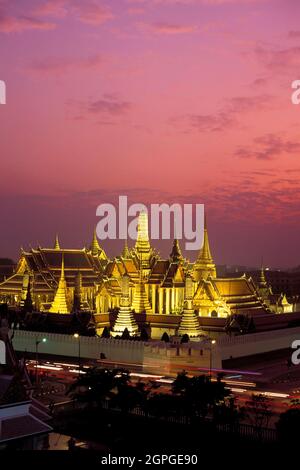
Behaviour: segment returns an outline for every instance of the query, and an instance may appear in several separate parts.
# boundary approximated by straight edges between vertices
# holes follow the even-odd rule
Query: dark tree
[[[104,338],[110,338],[110,331],[108,327],[106,326],[105,326],[102,333],[101,337]]]
[[[31,283],[29,278],[27,289],[25,301],[24,300],[23,312],[27,313],[28,312],[32,312],[33,310],[33,306],[31,292]]]
[[[267,428],[272,414],[270,405],[271,403],[270,399],[265,396],[261,394],[253,394],[250,401],[246,402],[246,408],[247,414],[250,419],[255,427],[258,434],[262,432],[262,428]]]
[[[189,378],[184,370],[183,372],[178,375],[173,384],[172,390],[173,394],[181,396],[184,400],[186,411],[191,417],[205,418],[209,412],[213,413],[215,407],[224,404],[224,400],[230,394],[219,377],[216,382],[212,382],[210,377],[203,375]]]
[[[111,401],[112,406],[116,406],[120,408],[123,413],[129,413],[133,409],[139,406],[144,409],[147,398],[148,392],[144,383],[139,381],[135,386],[130,383],[130,378],[128,375],[128,380],[121,381],[117,386],[117,390]]]
[[[145,328],[143,328],[141,329],[141,333],[140,337],[141,341],[147,342],[149,338],[149,336]]]
[[[114,390],[128,383],[130,379],[129,372],[122,369],[117,369],[111,370],[103,368],[94,368],[87,371],[87,372],[84,376],[80,376],[70,387],[67,393],[69,395],[81,402],[85,403],[90,406],[101,406],[103,400],[111,399],[114,397],[115,391]]]
[[[184,334],[181,339],[181,343],[188,343],[189,341],[189,336],[188,334]]]
[[[148,415],[159,417],[178,416],[178,414],[184,414],[185,410],[184,402],[183,397],[179,396],[166,394],[162,393],[157,393],[150,396],[147,402],[146,407],[147,405],[146,411]]]
[[[285,443],[289,445],[289,446],[298,445],[299,439],[300,417],[300,408],[291,408],[285,412],[280,415],[279,420],[276,426],[277,428],[280,441]]]
[[[121,338],[125,340],[129,340],[131,338],[130,335],[130,334],[127,328],[125,328],[122,334]]]
[[[190,380],[187,375],[187,371],[183,371],[179,373],[178,374],[172,385],[172,393],[177,394],[184,394],[189,386]]]
[[[161,341],[168,342],[170,341],[169,336],[167,333],[168,332],[164,332],[161,338]]]
[[[247,416],[245,408],[241,407],[236,404],[236,397],[232,396],[228,396],[230,397],[226,397],[224,401],[217,404],[214,408],[213,419],[215,423],[229,424],[233,430],[237,424]]]

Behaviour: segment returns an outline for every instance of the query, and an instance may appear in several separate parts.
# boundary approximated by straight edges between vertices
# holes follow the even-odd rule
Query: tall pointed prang
[[[56,234],[54,248],[56,250],[60,250],[60,245],[59,241],[58,234]]]
[[[50,313],[56,313],[65,314],[70,313],[68,306],[67,297],[67,286],[65,278],[64,265],[64,254],[62,257],[61,270],[61,272],[57,290],[53,301],[49,310]]]
[[[197,282],[203,279],[207,279],[209,276],[215,279],[216,275],[216,269],[211,253],[208,234],[206,214],[205,213],[204,220],[204,226],[203,243],[201,248],[197,259],[194,265],[193,274],[194,278]]]

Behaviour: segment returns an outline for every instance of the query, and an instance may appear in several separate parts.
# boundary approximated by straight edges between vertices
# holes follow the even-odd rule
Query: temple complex
[[[292,312],[293,308],[284,294],[275,297],[267,283],[262,269],[259,281],[255,283],[252,278],[245,275],[237,278],[218,278],[210,247],[207,226],[205,219],[203,244],[194,263],[187,261],[182,254],[178,240],[174,239],[168,259],[163,259],[151,245],[148,233],[148,222],[147,213],[142,212],[139,217],[137,239],[134,246],[130,249],[126,241],[121,254],[113,259],[109,259],[99,244],[95,231],[89,248],[75,249],[63,248],[57,235],[53,248],[44,248],[40,247],[26,251],[22,249],[21,254],[15,273],[0,284],[0,302],[7,302],[11,308],[19,308],[25,312],[32,311],[64,315],[69,315],[80,312],[91,312],[98,318],[102,318],[100,331],[105,325],[105,320],[115,334],[122,334],[125,328],[134,335],[138,333],[138,326],[141,319],[150,326],[152,337],[158,337],[164,331],[192,336],[200,335],[199,318],[204,317],[226,318],[231,315],[238,314],[250,316]],[[111,325],[111,319],[114,315],[115,325]]]

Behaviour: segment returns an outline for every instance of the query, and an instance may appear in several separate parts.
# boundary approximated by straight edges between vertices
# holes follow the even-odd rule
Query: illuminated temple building
[[[22,250],[16,271],[13,275],[0,284],[0,300],[26,311],[26,306],[30,303],[35,311],[47,313],[68,314],[80,312],[92,312],[99,321],[99,331],[105,326],[111,326],[112,332],[121,333],[126,327],[134,334],[138,334],[138,325],[142,322],[150,326],[152,337],[160,337],[162,332],[198,335],[199,318],[204,317],[225,318],[233,314],[241,314],[251,316],[273,313],[284,313],[292,311],[292,307],[284,295],[275,297],[267,284],[262,270],[259,284],[244,275],[238,278],[218,278],[210,248],[207,228],[205,222],[203,244],[194,263],[187,261],[182,254],[178,240],[174,240],[168,259],[162,259],[150,243],[148,232],[148,221],[146,213],[140,213],[137,239],[133,248],[129,249],[126,241],[121,255],[110,260],[99,244],[95,232],[90,247],[81,249],[66,249],[61,247],[57,236],[53,248],[38,248],[27,251]]]

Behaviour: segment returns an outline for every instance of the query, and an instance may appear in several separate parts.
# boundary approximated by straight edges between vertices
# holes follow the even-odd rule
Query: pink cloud
[[[24,16],[17,17],[2,15],[0,13],[0,32],[4,33],[21,32],[27,30],[51,30],[56,28],[56,25],[53,23],[42,21],[32,17]]]
[[[62,17],[66,16],[67,12],[67,1],[65,0],[49,0],[40,5],[34,10],[34,14],[38,16],[45,16]]]
[[[233,4],[242,4],[261,3],[267,3],[265,2],[269,0],[200,0],[200,3],[210,5],[214,5]]]
[[[147,32],[151,32],[157,34],[162,34],[171,35],[191,33],[196,31],[197,30],[197,26],[193,25],[173,24],[169,23],[165,23],[161,22],[163,23],[159,23],[149,24],[141,23],[138,25],[140,29]]]
[[[109,9],[98,2],[94,1],[88,1],[86,2],[78,2],[73,8],[75,13],[78,17],[80,21],[88,24],[97,26],[113,18],[113,15]]]
[[[237,125],[241,118],[241,116],[248,112],[261,110],[270,108],[273,98],[271,95],[263,94],[262,95],[233,97],[227,100],[224,106],[220,108],[217,112],[209,114],[186,114],[185,116],[172,118],[170,121],[174,126],[181,125],[189,130],[196,130],[200,132],[220,132]]]
[[[197,114],[187,116],[187,123],[190,128],[196,130],[200,132],[206,132],[204,131],[213,132],[218,132],[223,131],[234,125],[234,121],[233,117],[229,115],[224,112],[220,112],[220,113],[208,115],[195,115]]]
[[[250,147],[241,147],[236,151],[235,155],[240,158],[255,158],[259,160],[270,160],[284,154],[292,154],[300,151],[300,143],[289,140],[285,140],[278,135],[270,134],[263,135],[265,136],[258,137],[254,139],[254,145]]]
[[[84,2],[80,0],[48,0],[34,8],[31,14],[32,20],[37,24],[43,24],[43,22],[39,21],[39,17],[48,17],[61,18],[65,17],[69,14],[75,16],[82,22],[92,25],[99,25],[114,17],[113,15],[108,7],[104,6],[103,3],[97,0],[85,0]]]
[[[70,108],[73,113],[73,119],[78,120],[85,120],[92,116],[99,118],[101,119],[97,121],[97,124],[104,125],[113,125],[117,123],[117,118],[124,116],[132,109],[132,103],[121,99],[118,94],[112,93],[105,93],[101,98],[92,100],[85,101],[68,100],[66,103]]]
[[[101,66],[103,62],[101,56],[96,55],[85,58],[77,58],[55,57],[48,57],[44,59],[37,61],[31,63],[27,68],[27,70],[37,73],[46,74],[60,74],[68,72],[74,69],[78,70],[79,69],[83,70],[85,69],[89,70]]]
[[[91,102],[87,106],[88,112],[96,114],[102,113],[111,115],[115,116],[126,113],[132,106],[129,102],[119,99],[116,95],[110,94],[105,94],[102,98]]]
[[[144,8],[136,7],[131,7],[129,8],[128,8],[127,12],[129,13],[127,14],[134,15],[139,15],[145,13],[145,9]]]
[[[296,38],[300,38],[300,30],[291,30],[293,31],[289,31],[288,36],[288,37],[292,39]]]
[[[269,0],[127,0],[128,3],[147,4],[151,4],[155,5],[160,4],[171,4],[169,5],[176,4],[188,5],[195,4],[209,5],[213,6],[215,5],[232,4],[244,4],[261,3],[265,3]]]
[[[273,49],[273,50],[258,46],[255,51],[255,53],[259,61],[263,63],[264,66],[274,71],[283,73],[287,71],[287,69],[299,69],[300,65],[300,46],[297,46],[284,49]]]

